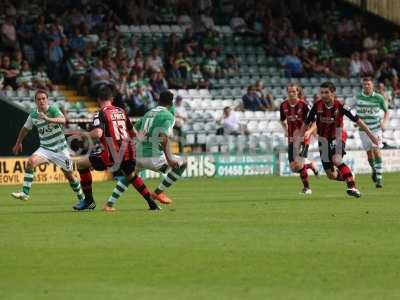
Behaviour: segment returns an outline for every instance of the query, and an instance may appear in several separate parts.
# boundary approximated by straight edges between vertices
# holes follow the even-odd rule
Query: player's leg
[[[23,183],[22,191],[18,192],[14,192],[11,194],[14,198],[22,200],[28,200],[29,198],[31,186],[33,182],[34,174],[34,168],[39,165],[48,161],[41,148],[40,148],[28,158],[27,164],[24,176]]]
[[[373,146],[369,138],[365,132],[360,130],[359,134],[363,149],[366,151],[368,159],[369,164],[371,168],[371,177],[373,182],[376,183],[377,181],[377,175],[375,157],[375,153],[373,149]]]
[[[335,154],[332,158],[333,164],[337,167],[338,171],[338,176],[337,180],[344,181],[346,182],[347,188],[347,194],[351,196],[357,197],[357,198],[361,196],[361,194],[357,188],[351,168],[344,163],[343,160],[343,156],[340,154]]]
[[[295,150],[297,149],[294,143],[289,143],[288,146],[288,155],[289,165],[291,169],[292,172],[297,173],[298,173],[302,182],[303,186],[301,193],[306,194],[311,194],[312,192],[309,185],[307,168],[305,167],[304,163],[304,159],[298,155],[299,153]]]
[[[84,194],[84,200],[79,202],[72,207],[76,210],[94,209],[96,206],[93,196],[92,189],[92,177],[90,169],[92,163],[89,157],[85,157],[77,161],[77,169],[80,175],[81,187]],[[97,169],[101,166],[97,166],[96,165]]]
[[[379,148],[375,148],[373,149],[374,157],[374,162],[376,174],[376,187],[378,188],[382,188],[383,186],[383,162],[381,152]]]
[[[164,169],[167,169],[167,173],[164,176],[163,180],[155,190],[154,193],[155,197],[161,202],[167,204],[173,202],[164,194],[165,190],[169,188],[176,183],[182,175],[184,171],[185,171],[187,167],[187,163],[185,159],[178,156],[175,156],[172,158],[178,162],[178,166],[174,169],[168,168],[165,157],[163,157],[164,160],[161,168],[158,168],[159,172],[165,173]]]
[[[121,163],[121,169],[125,175],[122,179],[118,181],[115,187],[104,208],[104,210],[109,211],[114,211],[115,209],[113,206],[120,197],[128,188],[129,184],[132,184],[135,189],[139,192],[146,201],[148,205],[150,210],[161,210],[154,201],[151,196],[150,192],[146,186],[141,178],[134,173],[135,167],[135,160],[129,160]]]

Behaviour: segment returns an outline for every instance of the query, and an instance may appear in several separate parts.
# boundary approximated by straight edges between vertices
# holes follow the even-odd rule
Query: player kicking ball
[[[95,209],[96,205],[93,197],[92,188],[92,178],[90,168],[100,171],[105,171],[107,170],[111,172],[120,171],[124,174],[124,178],[118,182],[104,208],[104,210],[110,212],[115,210],[113,199],[117,199],[126,190],[131,183],[146,201],[150,210],[161,210],[152,198],[149,191],[140,177],[135,174],[135,150],[132,138],[136,133],[130,121],[122,109],[112,105],[113,97],[111,89],[105,85],[99,90],[97,99],[100,106],[100,111],[95,114],[92,124],[92,130],[87,134],[91,140],[100,140],[100,145],[91,151],[89,156],[78,161],[77,166],[81,179],[83,191],[85,195],[85,199],[76,204],[73,208],[77,210]],[[82,132],[70,132],[76,135],[82,135]]]
[[[171,111],[173,104],[173,94],[169,91],[165,91],[160,94],[159,106],[155,107],[144,115],[135,125],[141,139],[137,144],[136,149],[137,160],[136,171],[149,170],[163,174],[164,178],[152,195],[157,200],[164,204],[168,204],[173,201],[165,194],[165,190],[173,185],[179,179],[186,168],[187,164],[183,158],[171,154],[170,145],[170,139],[175,121],[175,117]]]
[[[351,169],[342,161],[345,154],[345,141],[343,138],[343,118],[345,116],[358,125],[367,135],[373,144],[377,145],[379,141],[373,134],[365,123],[356,115],[355,115],[340,102],[336,97],[336,88],[332,82],[323,82],[320,87],[320,92],[321,100],[315,102],[306,119],[302,131],[303,132],[310,128],[314,122],[316,122],[321,160],[325,171],[329,179],[341,181],[345,181],[347,185],[347,194],[356,197],[360,197],[361,193],[357,189]]]
[[[280,118],[281,124],[285,133],[288,138],[288,158],[292,172],[299,173],[303,186],[301,193],[306,194],[312,194],[312,191],[309,185],[308,174],[308,169],[312,170],[317,177],[318,175],[318,170],[315,162],[307,163],[303,163],[307,155],[309,144],[309,139],[305,139],[301,134],[301,130],[309,110],[308,106],[304,101],[299,99],[299,87],[295,84],[289,84],[287,87],[288,98],[280,105]],[[315,132],[316,127],[313,125],[307,130],[306,135],[311,136],[313,132]],[[299,155],[299,151],[302,146],[302,156]]]
[[[28,200],[30,196],[30,191],[34,176],[34,168],[42,163],[51,162],[61,168],[71,187],[76,194],[79,201],[83,201],[84,197],[79,180],[75,178],[72,171],[73,167],[63,129],[63,126],[66,122],[65,118],[59,109],[55,106],[49,106],[47,92],[40,90],[35,93],[35,101],[37,109],[29,115],[24,125],[20,131],[12,151],[16,155],[22,151],[22,142],[32,128],[37,127],[40,141],[40,147],[29,157],[25,173],[22,191],[12,193],[12,197],[22,200]]]

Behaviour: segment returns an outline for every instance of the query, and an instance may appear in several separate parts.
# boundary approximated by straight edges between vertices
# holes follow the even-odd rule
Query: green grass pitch
[[[311,178],[311,184],[314,193],[310,196],[299,195],[300,183],[299,178],[261,177],[181,180],[168,194],[176,201],[158,213],[146,211],[144,201],[131,189],[118,201],[116,213],[106,214],[100,208],[115,184],[111,182],[93,184],[98,207],[94,212],[71,212],[71,206],[76,202],[68,185],[33,185],[31,200],[23,203],[8,197],[17,187],[0,187],[0,299],[260,299],[400,299],[400,174],[385,174],[385,189],[376,190],[367,176],[356,177],[363,195],[359,200],[346,196],[343,183]],[[146,182],[154,188],[158,181]]]

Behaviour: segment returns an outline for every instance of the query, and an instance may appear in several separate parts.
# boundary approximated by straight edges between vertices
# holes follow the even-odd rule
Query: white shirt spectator
[[[223,123],[224,131],[225,134],[229,134],[233,132],[238,133],[240,132],[240,126],[239,119],[237,116],[234,112],[231,112],[229,116],[224,118],[222,122]]]
[[[245,31],[247,27],[246,23],[243,18],[236,16],[238,17],[233,17],[231,20],[230,25],[233,30],[233,31],[240,32]]]
[[[212,17],[204,14],[202,14],[200,18],[201,23],[206,30],[209,29],[214,31],[215,25],[214,21]]]
[[[163,62],[160,56],[154,56],[150,55],[147,60],[148,67],[153,71],[156,72],[161,72],[163,68]]]
[[[177,17],[177,23],[181,26],[185,28],[185,29],[189,27],[192,28],[193,23],[191,17],[188,15],[181,15]]]

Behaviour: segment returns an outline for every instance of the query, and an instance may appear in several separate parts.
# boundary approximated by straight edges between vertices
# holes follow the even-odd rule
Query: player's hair
[[[335,86],[332,82],[328,81],[324,82],[320,85],[320,88],[327,88],[331,91],[329,92],[334,92],[336,91],[336,87]]]
[[[105,102],[103,101],[108,101],[112,100],[113,96],[113,93],[110,87],[106,85],[105,85],[101,87],[100,88],[97,93],[97,99],[100,101]]]
[[[173,93],[167,90],[160,93],[159,100],[159,104],[165,106],[171,106],[173,104],[173,100],[174,96]]]
[[[36,101],[38,95],[41,94],[45,94],[47,99],[48,99],[48,95],[47,91],[43,90],[44,89],[41,89],[37,90],[35,94],[34,99]]]
[[[287,91],[289,87],[295,87],[299,93],[299,88],[300,88],[298,84],[294,83],[289,83],[286,88]]]
[[[362,82],[369,81],[373,82],[373,80],[370,76],[366,76],[362,78]]]

